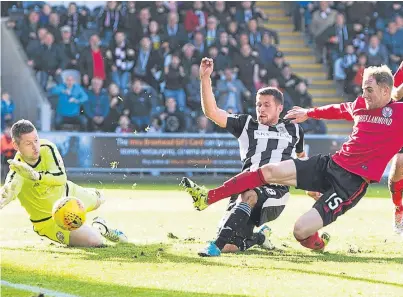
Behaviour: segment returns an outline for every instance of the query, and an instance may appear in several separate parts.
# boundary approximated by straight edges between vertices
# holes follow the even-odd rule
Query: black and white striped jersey
[[[303,152],[304,148],[304,134],[303,130],[298,124],[294,124],[287,120],[280,120],[278,124],[273,126],[269,126],[260,124],[249,115],[243,114],[230,114],[228,117],[226,130],[232,134],[238,139],[240,151],[240,156],[243,163],[242,171],[249,170],[256,170],[261,166],[270,163],[277,163],[286,160],[291,159],[294,152],[299,153]]]

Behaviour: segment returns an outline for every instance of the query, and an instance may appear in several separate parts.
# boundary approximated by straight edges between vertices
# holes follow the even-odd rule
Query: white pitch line
[[[45,294],[46,297],[74,297],[79,297],[81,296],[68,294],[52,290],[41,288],[36,286],[24,285],[25,284],[12,283],[7,281],[1,280],[1,285],[4,286],[13,288],[25,291],[27,291],[35,293],[41,293]]]

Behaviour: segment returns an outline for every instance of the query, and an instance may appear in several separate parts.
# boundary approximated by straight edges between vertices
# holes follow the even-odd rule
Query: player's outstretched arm
[[[21,190],[23,183],[23,178],[20,176],[15,172],[11,170],[10,170],[6,178],[5,184],[0,189],[0,210],[4,207],[17,197],[19,193]]]
[[[353,105],[356,102],[346,102],[348,103],[335,104],[319,107],[307,109],[295,106],[290,110],[287,113],[285,117],[287,119],[291,119],[295,123],[300,123],[305,121],[310,118],[316,119],[337,120],[344,119],[350,121],[354,120],[352,116]]]
[[[214,67],[213,59],[207,58],[203,58],[200,65],[201,94],[201,101],[202,109],[206,117],[213,121],[222,128],[226,128],[227,124],[228,113],[222,109],[218,108],[214,94],[212,88],[211,78],[210,77],[213,71]]]
[[[43,184],[52,185],[54,186],[66,184],[67,180],[67,176],[66,176],[64,164],[61,156],[56,146],[52,143],[48,142],[47,144],[41,145],[46,147],[43,151],[42,157],[46,163],[48,167],[46,172],[41,172],[41,176],[39,182]]]

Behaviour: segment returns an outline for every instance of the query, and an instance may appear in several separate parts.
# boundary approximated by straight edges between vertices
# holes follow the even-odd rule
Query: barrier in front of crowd
[[[109,173],[113,172],[132,173],[184,173],[188,172],[197,173],[238,173],[241,168],[238,140],[230,134],[190,134],[186,133],[176,134],[169,133],[163,134],[144,133],[132,134],[98,133],[52,132],[41,132],[40,136],[54,142],[57,146],[62,156],[68,172],[78,172]],[[309,155],[333,153],[340,148],[342,143],[346,140],[346,136],[320,135],[305,135],[305,150]]]

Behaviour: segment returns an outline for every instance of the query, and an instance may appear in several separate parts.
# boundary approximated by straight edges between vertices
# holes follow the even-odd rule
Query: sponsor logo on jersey
[[[358,122],[365,122],[369,123],[380,124],[389,126],[391,125],[393,120],[391,118],[385,117],[376,116],[368,115],[360,115],[358,118]]]
[[[284,132],[267,131],[263,131],[255,130],[254,133],[254,139],[273,139],[286,140],[291,143],[292,141],[292,137],[288,132],[282,133]]]

